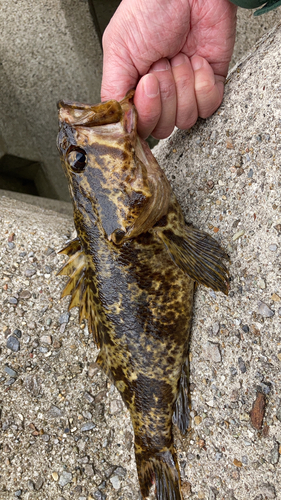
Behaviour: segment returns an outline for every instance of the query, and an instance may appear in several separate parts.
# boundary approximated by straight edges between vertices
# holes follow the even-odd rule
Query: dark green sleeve
[[[265,0],[229,0],[233,3],[243,8],[252,9],[260,7],[263,7],[255,12],[254,15],[257,16],[267,12],[276,8],[281,5],[281,0],[268,0],[266,3]]]

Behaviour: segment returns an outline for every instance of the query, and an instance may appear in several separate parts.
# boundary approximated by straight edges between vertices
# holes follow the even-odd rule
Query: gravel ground
[[[280,486],[281,401],[280,396],[281,334],[280,245],[281,223],[280,188],[281,184],[280,161],[281,93],[280,68],[281,28],[265,39],[242,64],[234,70],[227,85],[224,103],[212,118],[197,125],[192,133],[178,132],[156,147],[156,155],[164,168],[185,211],[187,219],[215,236],[231,255],[231,287],[229,298],[199,286],[196,296],[191,347],[192,424],[190,434],[184,439],[175,430],[175,442],[182,474],[184,498],[216,500],[254,500],[281,499]],[[69,298],[59,300],[65,278],[55,276],[66,257],[56,254],[73,235],[74,228],[70,217],[2,197],[0,201],[0,273],[1,371],[0,376],[1,444],[0,499],[81,500],[138,500],[139,496],[132,443],[133,437],[129,416],[118,393],[95,364],[97,352],[85,325],[79,326],[76,309],[67,313]]]

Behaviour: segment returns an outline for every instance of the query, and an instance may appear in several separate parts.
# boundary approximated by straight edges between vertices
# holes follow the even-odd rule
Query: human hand
[[[103,38],[104,59],[101,95],[102,100],[114,99],[121,100],[129,89],[136,87],[134,102],[138,112],[138,132],[144,138],[151,134],[158,139],[168,137],[175,127],[186,129],[194,125],[198,117],[207,118],[217,109],[223,99],[224,83],[234,46],[236,23],[236,7],[227,0],[123,0],[105,31]]]

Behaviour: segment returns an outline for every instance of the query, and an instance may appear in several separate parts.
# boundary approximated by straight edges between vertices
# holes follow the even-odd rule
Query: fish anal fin
[[[173,418],[173,423],[177,425],[180,431],[183,436],[187,432],[190,422],[190,404],[189,381],[189,361],[188,358],[182,367],[181,378],[180,376],[179,385],[178,396],[175,404]]]
[[[221,291],[227,295],[229,288],[229,275],[227,267],[223,262],[224,259],[229,260],[229,256],[226,253],[220,246],[216,240],[206,233],[191,226],[186,225],[180,236],[170,229],[160,228],[155,228],[158,237],[162,240],[175,264],[195,281],[206,286],[211,288],[216,291]]]
[[[152,484],[155,484],[155,494],[157,500],[183,500],[180,484],[180,475],[176,458],[174,452],[167,448],[147,459],[145,455],[146,454],[136,453],[136,461],[139,480],[142,497],[144,500],[148,497]]]

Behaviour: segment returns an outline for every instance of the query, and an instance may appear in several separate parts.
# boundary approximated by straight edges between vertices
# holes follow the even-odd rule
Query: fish
[[[228,295],[229,275],[226,262],[228,255],[210,235],[186,223],[180,206],[165,174],[158,164],[148,145],[137,133],[137,112],[133,102],[134,94],[132,89],[121,101],[111,100],[94,105],[63,101],[58,102],[59,130],[57,143],[63,168],[68,181],[77,235],[61,252],[70,258],[58,273],[69,277],[61,297],[71,295],[69,309],[79,306],[79,321],[87,320],[89,329],[99,350],[96,362],[114,383],[129,411],[134,431],[134,449],[141,496],[147,498],[153,486],[157,500],[182,500],[180,473],[173,440],[173,424],[177,425],[182,434],[186,434],[190,425],[189,366],[189,344],[195,286],[201,284]]]

